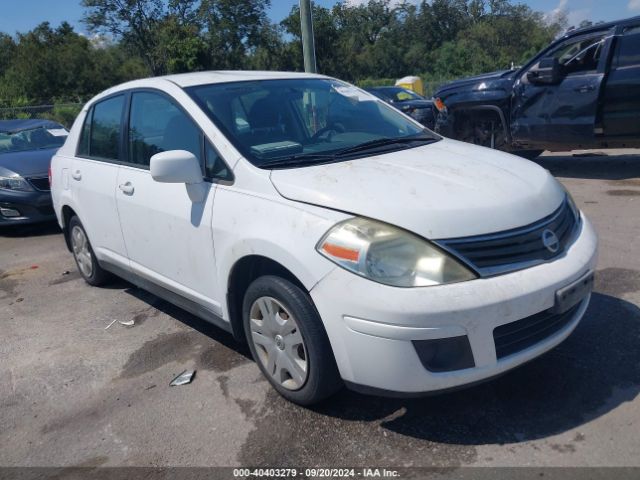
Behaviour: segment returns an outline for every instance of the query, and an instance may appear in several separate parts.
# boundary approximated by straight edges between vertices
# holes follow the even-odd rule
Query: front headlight
[[[0,176],[0,189],[10,190],[17,191],[33,191],[33,189],[25,179],[19,176],[9,177]]]
[[[475,279],[476,275],[456,260],[427,241],[416,235],[396,227],[376,221],[357,217],[335,225],[321,240],[317,246],[318,252],[347,270],[374,281],[392,286],[403,287],[415,287],[437,285]]]
[[[580,219],[580,211],[570,193],[567,192],[567,200],[570,208],[577,221],[581,220]]]
[[[575,202],[572,196],[568,190],[564,185],[560,184],[564,190],[566,194],[566,199],[569,207],[576,221],[579,222],[580,220],[580,211]]]

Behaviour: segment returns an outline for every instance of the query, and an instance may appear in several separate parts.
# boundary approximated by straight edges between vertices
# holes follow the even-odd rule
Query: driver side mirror
[[[203,178],[203,174],[199,160],[190,152],[183,150],[170,150],[153,155],[150,160],[150,172],[151,176],[156,182],[167,183],[184,183],[189,197],[193,202],[198,203],[202,202],[206,197],[206,188]]]
[[[177,183],[194,184],[203,182],[203,176],[200,164],[197,158],[190,152],[183,150],[170,150],[153,155],[150,160],[150,172],[153,179],[158,182],[167,183]]]
[[[532,84],[541,85],[555,85],[561,82],[562,76],[562,69],[557,58],[553,57],[545,57],[540,60],[536,69],[532,70],[527,73],[527,78]]]

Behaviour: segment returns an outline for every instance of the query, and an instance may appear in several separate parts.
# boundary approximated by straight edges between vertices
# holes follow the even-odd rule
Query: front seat
[[[282,116],[282,106],[276,97],[270,96],[255,101],[248,114],[248,119],[251,131],[251,135],[250,144],[257,145],[281,141],[287,139],[285,122]]]

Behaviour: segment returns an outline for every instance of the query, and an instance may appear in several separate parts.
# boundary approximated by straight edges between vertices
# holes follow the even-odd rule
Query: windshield
[[[412,91],[402,88],[386,88],[374,91],[382,97],[394,102],[401,102],[409,100],[423,100],[424,98]]]
[[[27,129],[16,132],[4,132],[0,131],[0,154],[41,149],[56,148],[62,146],[66,139],[68,132],[61,127],[57,129],[39,127],[37,128]]]
[[[439,137],[408,119],[396,110],[363,91],[340,81],[327,79],[288,79],[225,83],[190,87],[187,91],[242,154],[256,166],[268,168],[280,161],[289,160],[288,166],[302,166],[329,159],[333,161],[363,157],[371,154],[367,147],[389,151],[411,148],[427,141],[437,141]]]

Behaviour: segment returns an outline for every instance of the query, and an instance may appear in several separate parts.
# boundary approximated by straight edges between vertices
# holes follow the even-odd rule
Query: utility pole
[[[312,17],[311,0],[300,0],[300,8],[301,30],[303,46],[304,66],[305,72],[312,73],[317,73],[316,64]]]

